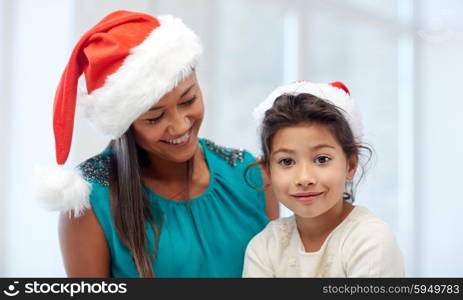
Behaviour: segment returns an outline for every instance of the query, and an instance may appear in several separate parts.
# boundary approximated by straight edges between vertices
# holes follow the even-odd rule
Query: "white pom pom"
[[[91,189],[91,185],[75,172],[64,169],[62,166],[35,166],[35,193],[42,206],[49,210],[62,211],[72,211],[75,217],[81,216],[85,209],[90,208],[89,196]]]

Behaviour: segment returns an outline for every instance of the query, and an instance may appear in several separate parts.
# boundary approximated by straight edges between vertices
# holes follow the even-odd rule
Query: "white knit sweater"
[[[405,276],[403,257],[397,243],[391,227],[372,213],[367,208],[360,206],[355,206],[348,216],[329,234],[322,246],[317,252],[306,252],[297,229],[294,216],[278,219],[270,222],[264,230],[253,238],[248,245],[245,256],[243,277],[401,277]]]

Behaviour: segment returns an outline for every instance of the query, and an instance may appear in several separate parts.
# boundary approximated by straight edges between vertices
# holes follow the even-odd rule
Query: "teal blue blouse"
[[[201,196],[185,201],[174,201],[162,197],[146,187],[145,188],[153,210],[156,206],[163,216],[163,224],[161,230],[157,255],[153,263],[155,277],[241,277],[245,249],[250,239],[264,228],[268,221],[265,211],[265,196],[262,190],[252,188],[245,182],[243,174],[247,165],[255,161],[254,157],[246,151],[221,147],[205,139],[199,139],[210,173],[210,184]],[[104,152],[86,161],[79,166],[83,176],[92,186],[90,203],[105,234],[110,251],[112,277],[139,277],[134,262],[130,253],[120,240],[114,226],[110,208],[108,175],[111,152]],[[259,168],[255,167],[248,172],[247,177],[253,186],[262,186],[262,178]],[[152,252],[154,245],[154,235],[151,225],[146,225],[148,251]]]

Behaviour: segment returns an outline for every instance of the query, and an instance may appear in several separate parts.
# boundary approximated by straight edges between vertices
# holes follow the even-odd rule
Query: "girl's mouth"
[[[314,201],[320,196],[324,193],[322,192],[308,192],[304,193],[298,193],[290,195],[298,201],[305,203],[309,203]]]

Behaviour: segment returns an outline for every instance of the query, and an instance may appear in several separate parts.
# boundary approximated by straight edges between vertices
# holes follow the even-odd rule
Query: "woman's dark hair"
[[[163,221],[162,213],[158,207],[151,209],[147,194],[143,186],[142,174],[141,169],[149,166],[150,162],[145,150],[138,146],[131,128],[119,138],[110,142],[107,148],[112,149],[112,155],[110,171],[110,200],[113,220],[119,237],[124,245],[128,248],[133,258],[137,271],[141,277],[155,277],[152,262],[156,257],[159,244],[159,239]],[[148,253],[145,227],[146,221],[152,226],[154,233],[154,245],[152,253]],[[190,186],[193,169],[193,159],[189,159],[186,164],[186,194],[188,199],[190,194]]]
[[[110,173],[110,200],[113,219],[117,232],[122,242],[132,254],[137,271],[141,277],[154,277],[154,272],[152,266],[152,261],[156,255],[160,230],[162,223],[162,217],[155,220],[153,212],[149,208],[148,197],[142,186],[141,166],[147,163],[146,157],[140,154],[140,150],[135,141],[132,131],[129,130],[119,138],[111,141],[108,147],[112,149],[112,155]],[[146,241],[145,222],[149,222],[152,227],[155,234],[155,245],[153,253],[149,255],[146,245]]]
[[[372,151],[369,147],[356,142],[352,131],[341,110],[336,106],[313,95],[305,93],[301,93],[296,96],[284,94],[275,99],[273,106],[266,111],[261,127],[260,141],[263,154],[259,161],[248,166],[247,168],[260,164],[265,166],[269,171],[269,159],[273,137],[280,129],[305,123],[314,123],[326,126],[341,146],[346,156],[347,160],[356,159],[358,160],[362,150],[366,150],[368,153],[367,163],[371,157]],[[355,191],[352,183],[347,183],[344,195],[344,199],[353,202],[355,198]],[[363,177],[364,170],[362,166],[362,172],[360,179]]]

